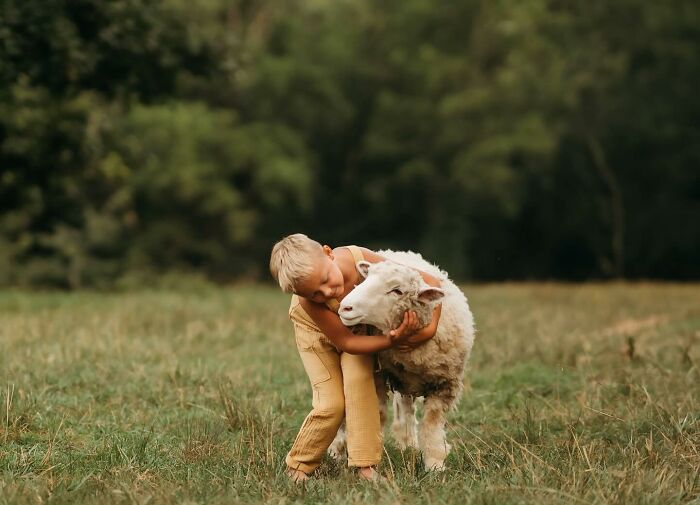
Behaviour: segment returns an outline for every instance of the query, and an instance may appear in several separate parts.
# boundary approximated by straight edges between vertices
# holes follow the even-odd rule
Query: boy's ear
[[[444,296],[444,291],[440,288],[423,285],[419,290],[418,299],[423,302],[433,302],[442,299]]]
[[[366,278],[368,274],[369,268],[371,264],[372,263],[366,262],[368,261],[361,260],[356,263],[356,268],[363,278]]]

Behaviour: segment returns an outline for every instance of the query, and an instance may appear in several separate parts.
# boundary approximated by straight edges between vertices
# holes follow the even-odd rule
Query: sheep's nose
[[[351,312],[353,309],[353,307],[349,305],[344,305],[339,309],[343,312]]]

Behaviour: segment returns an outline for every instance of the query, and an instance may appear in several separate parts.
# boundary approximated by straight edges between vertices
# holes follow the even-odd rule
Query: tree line
[[[286,233],[301,231],[331,245],[357,243],[370,248],[416,249],[461,280],[646,278],[691,279],[700,277],[700,4],[691,0],[564,2],[557,0],[463,0],[439,3],[427,0],[287,0],[6,0],[0,8],[0,284],[106,288],[128,279],[147,281],[166,272],[196,272],[218,281],[267,278],[266,264],[272,243]]]

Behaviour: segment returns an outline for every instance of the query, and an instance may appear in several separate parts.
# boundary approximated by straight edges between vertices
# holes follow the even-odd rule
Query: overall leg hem
[[[381,460],[381,458],[375,458],[377,459],[359,460],[351,460],[353,461],[348,460],[348,466],[351,467],[365,467],[374,466],[378,465]]]
[[[285,462],[288,468],[301,471],[307,474],[311,474],[320,464],[310,464],[298,462],[292,459],[289,454],[285,457]]]

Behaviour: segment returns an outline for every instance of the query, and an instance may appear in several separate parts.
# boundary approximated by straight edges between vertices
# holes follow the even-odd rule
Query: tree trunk
[[[593,160],[594,165],[605,184],[609,192],[610,198],[612,273],[615,278],[622,278],[624,275],[624,242],[625,228],[624,207],[622,195],[619,183],[615,174],[608,164],[602,147],[599,141],[592,136],[588,136],[587,143],[589,149]]]

